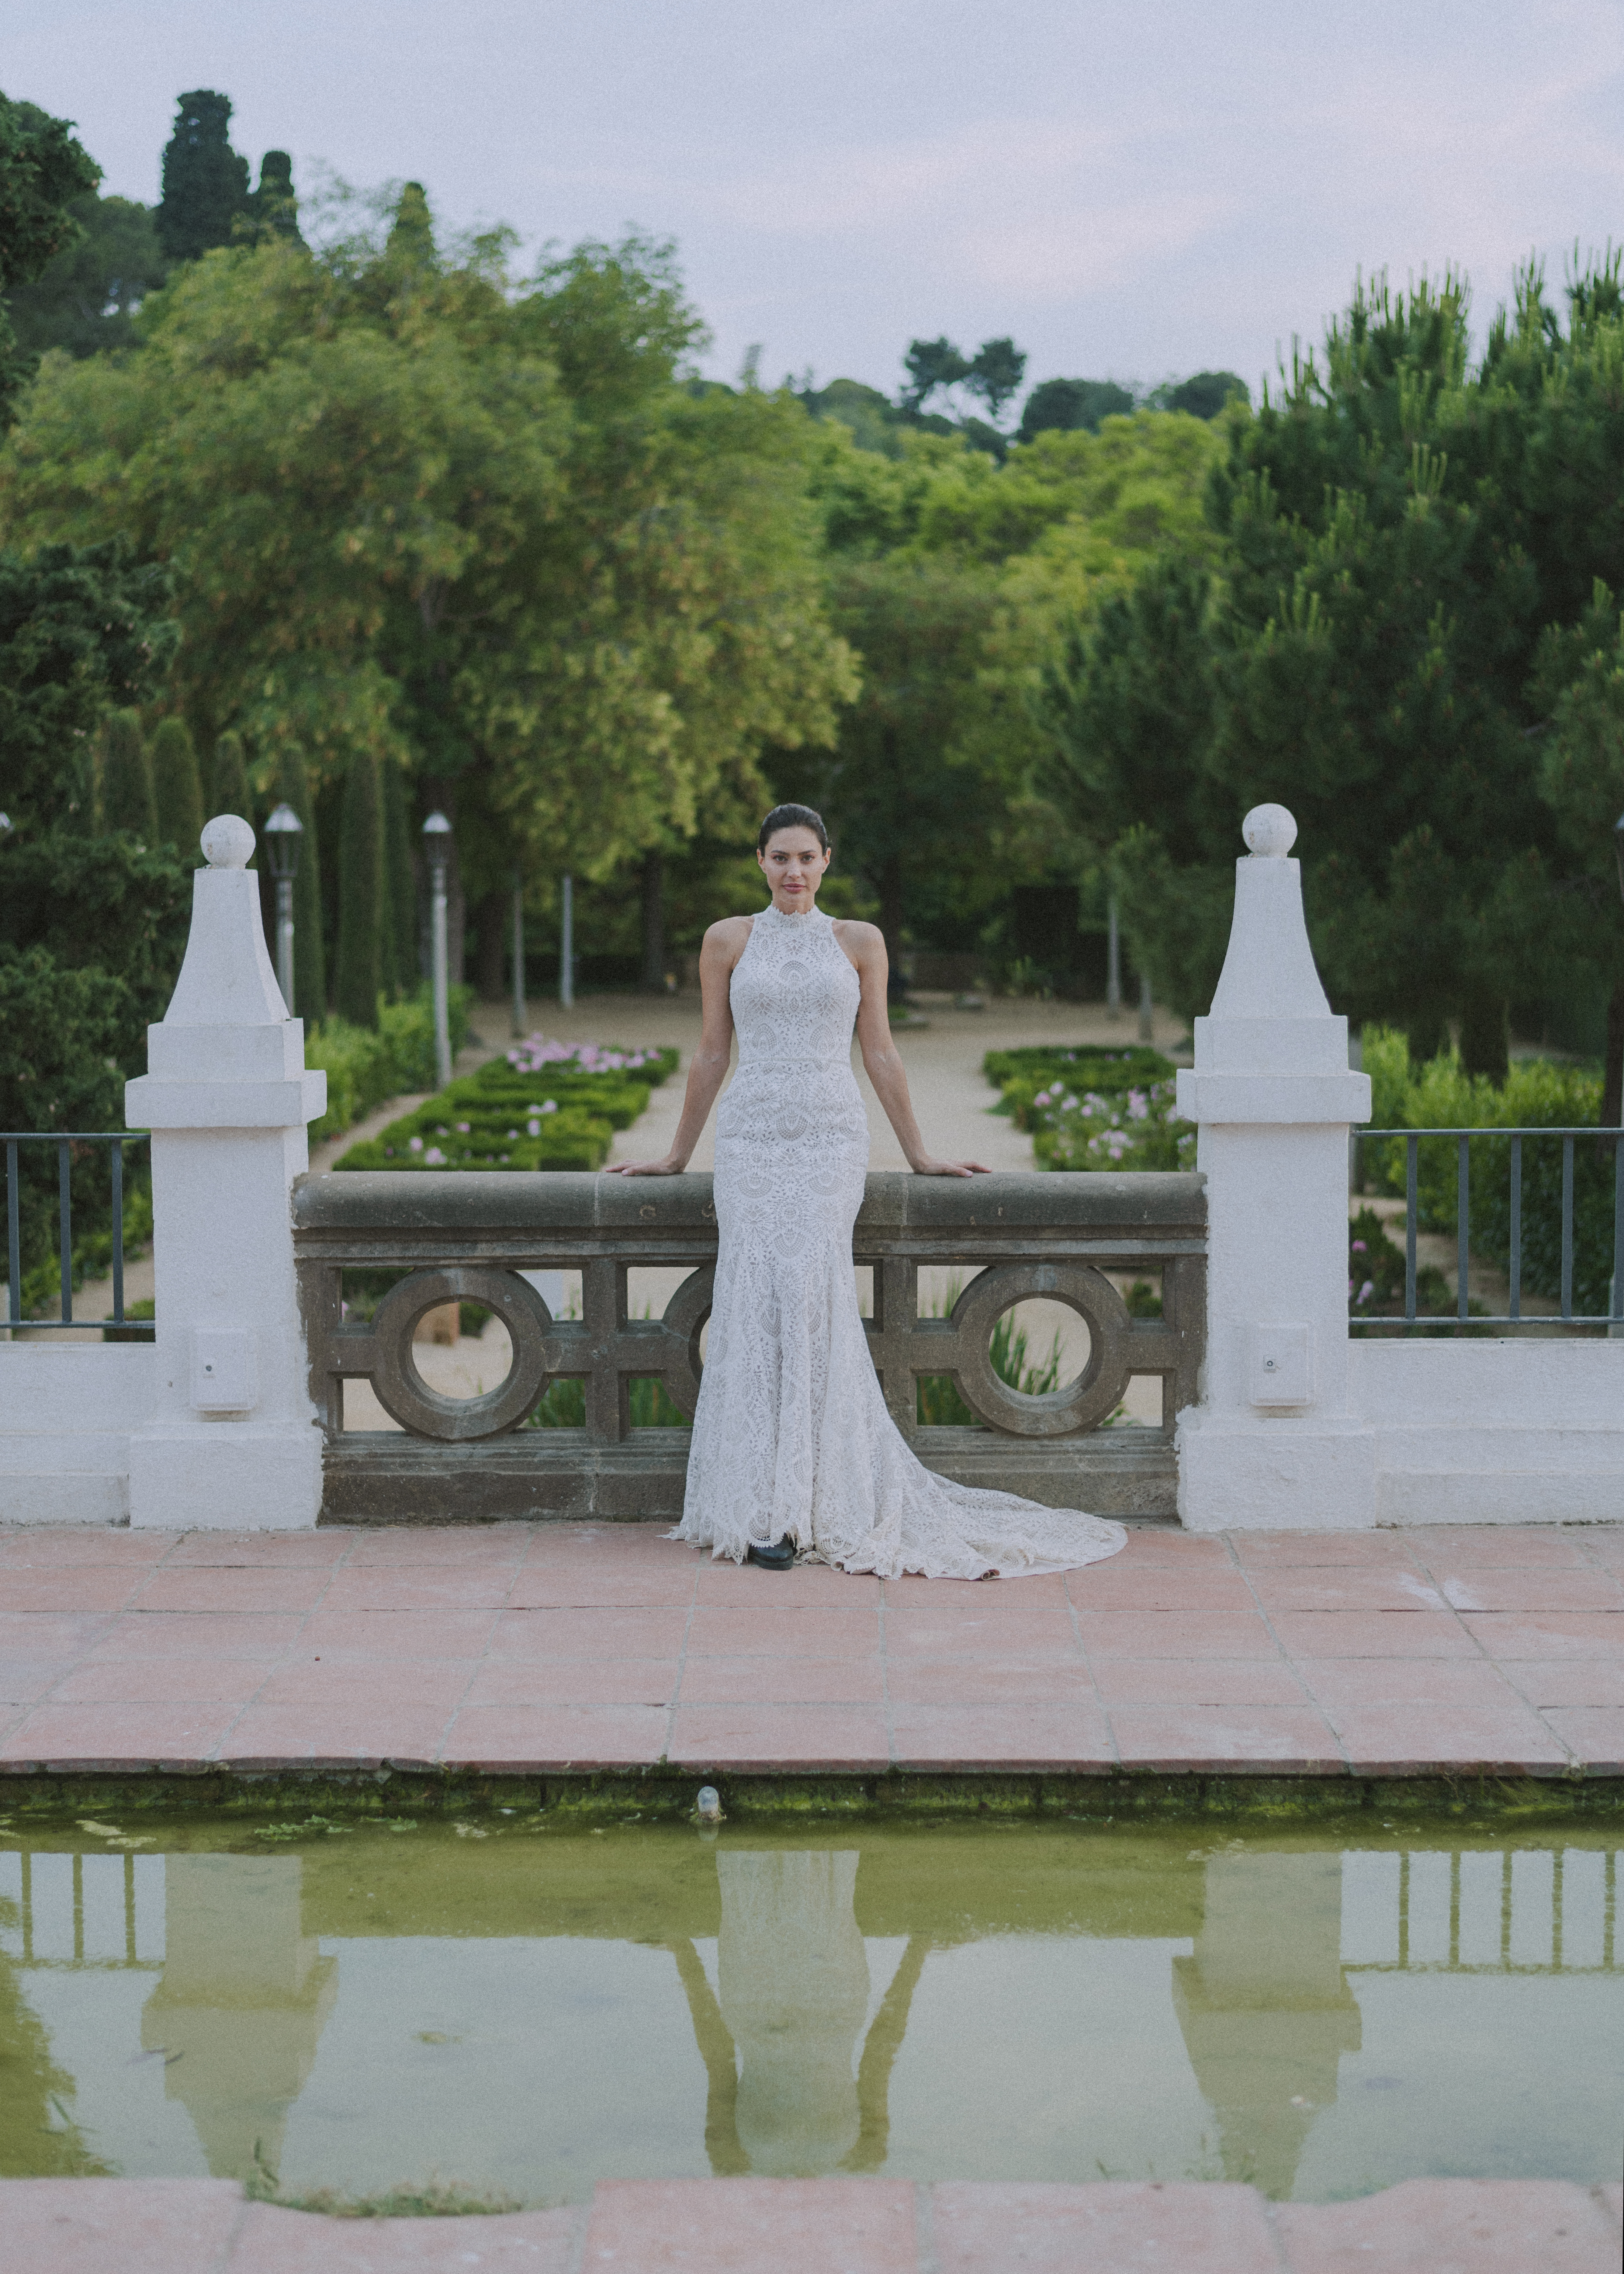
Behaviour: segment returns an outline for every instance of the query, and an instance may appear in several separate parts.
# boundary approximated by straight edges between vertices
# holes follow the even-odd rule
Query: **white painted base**
[[[0,1345],[0,1522],[17,1525],[121,1525],[128,1520],[129,1436],[151,1415],[157,1376],[157,1357],[151,1345],[56,1343],[43,1339]]]
[[[128,1517],[132,1527],[168,1530],[301,1530],[315,1528],[322,1492],[321,1439],[315,1427],[257,1430],[239,1423],[223,1421],[187,1430],[144,1432],[131,1439]]]
[[[1291,1417],[1220,1424],[1208,1413],[1192,1408],[1177,1419],[1178,1510],[1184,1529],[1203,1532],[1244,1530],[1337,1531],[1371,1528],[1376,1522],[1375,1442],[1370,1430],[1357,1421]]]

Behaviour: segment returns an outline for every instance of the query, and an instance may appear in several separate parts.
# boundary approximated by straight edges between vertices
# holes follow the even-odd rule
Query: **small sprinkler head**
[[[696,1811],[699,1821],[704,1825],[717,1825],[723,1818],[719,1794],[714,1786],[707,1785],[700,1788],[696,1801]]]

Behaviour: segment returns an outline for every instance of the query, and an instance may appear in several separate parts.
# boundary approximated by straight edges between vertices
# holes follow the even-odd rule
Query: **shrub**
[[[342,1133],[392,1096],[433,1088],[436,1071],[432,991],[425,986],[403,1002],[380,1005],[377,1028],[358,1028],[337,1017],[328,1020],[305,1042],[306,1065],[327,1072],[328,1108],[309,1130],[312,1143]],[[448,990],[448,1021],[453,1056],[467,1039],[471,989],[457,986]]]

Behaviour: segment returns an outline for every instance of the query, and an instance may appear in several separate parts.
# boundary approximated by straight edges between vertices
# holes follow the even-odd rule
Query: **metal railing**
[[[1455,1321],[1479,1327],[1560,1325],[1607,1328],[1624,1324],[1624,1127],[1531,1127],[1361,1129],[1360,1140],[1403,1140],[1405,1144],[1405,1323],[1417,1322],[1419,1148],[1425,1141],[1451,1140],[1456,1146],[1455,1189],[1457,1289]],[[1502,1315],[1469,1308],[1471,1171],[1470,1149],[1473,1140],[1507,1142],[1509,1148],[1507,1269],[1508,1308]],[[1523,1146],[1529,1140],[1561,1142],[1560,1307],[1557,1313],[1525,1314],[1522,1308],[1523,1225]],[[1609,1308],[1600,1312],[1575,1312],[1575,1153],[1579,1141],[1613,1145],[1613,1263]]]
[[[98,1325],[139,1335],[155,1332],[154,1321],[125,1316],[124,1252],[124,1146],[147,1143],[149,1133],[140,1132],[0,1133],[5,1154],[8,1259],[8,1306],[4,1323],[10,1329],[26,1329],[31,1333]],[[112,1313],[94,1321],[73,1317],[73,1223],[71,1182],[74,1147],[105,1143],[109,1148]],[[61,1313],[56,1319],[26,1318],[22,1306],[22,1192],[19,1149],[24,1144],[57,1147],[57,1242]]]

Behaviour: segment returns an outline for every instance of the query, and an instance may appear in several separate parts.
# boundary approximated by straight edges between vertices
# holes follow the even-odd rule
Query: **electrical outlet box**
[[[1255,1406],[1269,1408],[1306,1405],[1312,1402],[1311,1330],[1305,1323],[1253,1327],[1252,1334],[1250,1400]]]
[[[251,1329],[196,1329],[192,1340],[191,1404],[201,1412],[229,1413],[249,1412],[258,1402],[255,1338]]]

